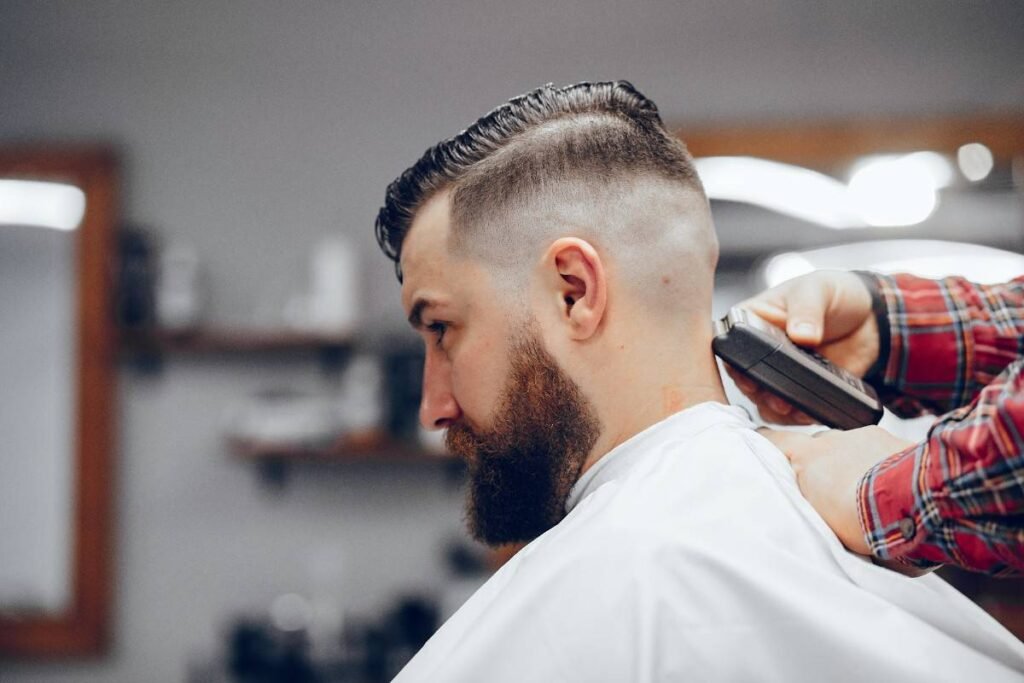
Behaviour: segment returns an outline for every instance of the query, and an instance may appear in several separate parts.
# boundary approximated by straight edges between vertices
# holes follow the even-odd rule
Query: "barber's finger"
[[[787,416],[794,411],[791,404],[779,397],[772,394],[766,394],[764,399],[768,406],[777,414]]]
[[[761,389],[756,393],[746,395],[755,404],[762,418],[767,422],[783,425],[796,426],[804,426],[819,425],[819,421],[775,394],[765,389]]]
[[[749,397],[757,393],[760,389],[759,385],[752,379],[733,368],[728,363],[724,363],[724,367],[728,375],[733,381],[737,388],[743,393]]]
[[[815,286],[793,287],[788,293],[786,303],[787,312],[786,331],[788,336],[796,343],[809,346],[817,346],[822,342],[825,316],[828,304],[829,292],[823,287]]]
[[[819,421],[800,410],[794,408],[788,416],[791,420],[793,424],[803,426],[809,426],[819,424]]]
[[[774,399],[774,395],[764,390],[762,386],[748,376],[735,369],[728,363],[722,363],[727,374],[733,381],[735,385],[758,409],[764,418],[764,408],[767,407],[766,402],[770,397]],[[782,416],[788,411],[784,408],[781,410],[771,410],[773,415]],[[778,402],[782,399],[776,399]]]
[[[818,424],[816,420],[802,411],[797,409],[763,388],[749,377],[736,370],[726,363],[724,367],[728,375],[733,381],[738,389],[754,404],[763,420],[774,424],[807,426]],[[777,409],[773,409],[769,402],[777,404]]]
[[[768,400],[768,396],[775,397],[767,392],[761,391],[755,397],[751,399],[754,403],[762,420],[768,423],[787,426],[791,426],[796,424],[790,415],[777,412],[771,406]]]
[[[770,291],[758,296],[741,302],[736,306],[751,311],[764,320],[780,328],[785,328],[787,319],[787,311],[784,305],[784,301],[777,292]]]
[[[802,412],[794,409],[789,413],[784,415],[774,412],[768,407],[758,405],[758,411],[762,419],[766,422],[773,424],[788,426],[811,426],[819,424],[818,421]]]
[[[754,404],[762,420],[768,423],[782,425],[792,425],[800,423],[791,418],[789,414],[775,410],[771,404],[788,405],[772,393],[755,384],[753,392],[744,390],[744,394],[749,401]],[[795,413],[799,412],[791,409],[787,413]]]

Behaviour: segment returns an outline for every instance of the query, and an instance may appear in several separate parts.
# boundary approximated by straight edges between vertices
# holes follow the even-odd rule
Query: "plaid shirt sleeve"
[[[957,277],[936,281],[905,275],[873,277],[882,346],[879,362],[868,375],[889,408],[902,415],[949,411],[933,425],[924,441],[880,462],[861,479],[858,492],[860,522],[872,552],[882,559],[896,559],[921,568],[948,563],[999,576],[1024,573],[1024,301],[1024,276],[1003,285],[979,286]]]

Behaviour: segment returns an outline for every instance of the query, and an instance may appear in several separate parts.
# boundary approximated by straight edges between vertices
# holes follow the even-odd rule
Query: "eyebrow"
[[[423,328],[424,326],[422,318],[423,311],[427,308],[436,305],[432,301],[422,298],[418,298],[413,305],[410,313],[408,317],[408,322],[414,329],[419,330]]]

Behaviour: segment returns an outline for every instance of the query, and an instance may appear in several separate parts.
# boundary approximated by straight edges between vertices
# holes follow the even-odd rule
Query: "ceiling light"
[[[864,223],[850,208],[846,186],[835,178],[806,168],[753,157],[707,157],[695,159],[695,165],[709,199],[742,202],[755,205],[831,228],[863,227]]]
[[[865,159],[855,168],[849,183],[850,201],[862,219],[869,225],[882,227],[907,226],[923,222],[932,214],[938,203],[937,190],[949,184],[952,178],[952,171],[944,157],[933,152],[918,152],[906,155],[876,157]]]
[[[981,181],[990,174],[994,166],[994,159],[992,153],[988,147],[980,143],[970,143],[962,146],[958,149],[957,156],[958,165],[965,178],[973,182]]]
[[[954,275],[962,276],[973,282],[988,284],[1005,282],[1024,273],[1024,255],[980,245],[934,240],[880,240],[854,243],[800,252],[783,253],[771,258],[763,267],[763,276],[766,286],[774,286],[794,277],[819,269],[866,270],[887,274],[903,272],[934,279]]]
[[[0,224],[41,227],[67,231],[75,230],[79,225],[85,212],[85,195],[80,188],[67,184],[48,182],[4,179],[0,179]]]

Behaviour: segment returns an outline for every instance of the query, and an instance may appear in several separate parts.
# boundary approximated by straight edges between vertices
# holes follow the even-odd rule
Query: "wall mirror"
[[[117,163],[111,150],[98,147],[0,146],[0,330],[0,466],[0,657],[33,657],[99,654],[107,644],[110,607],[111,533],[115,338],[111,290],[118,202]]]

